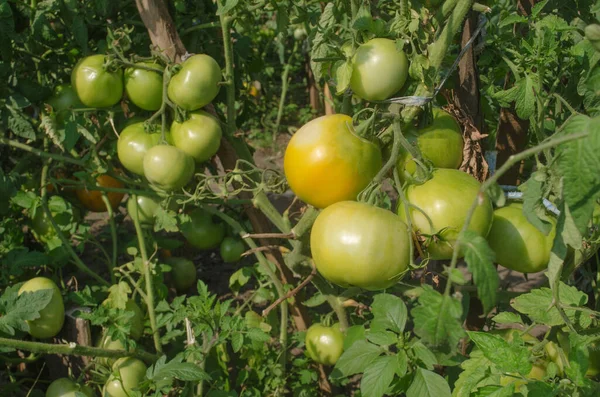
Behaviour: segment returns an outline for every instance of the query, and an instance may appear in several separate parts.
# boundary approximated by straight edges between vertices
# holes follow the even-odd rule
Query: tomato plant
[[[102,191],[91,188],[83,188],[75,190],[77,198],[86,209],[95,212],[104,212],[108,210],[102,196]],[[121,189],[125,186],[120,181],[108,175],[101,175],[96,178],[96,185],[101,188],[117,188]],[[125,194],[120,192],[108,191],[106,194],[111,207],[114,211],[119,206]]]
[[[184,293],[195,285],[196,285],[197,275],[196,267],[192,261],[188,259],[180,257],[170,257],[164,262],[171,267],[171,279],[178,293]]]
[[[65,313],[63,299],[60,291],[55,283],[50,279],[43,277],[37,277],[29,280],[23,284],[19,290],[19,295],[29,292],[33,292],[41,290],[52,290],[52,296],[49,302],[39,313],[39,318],[34,320],[28,321],[29,329],[29,334],[34,337],[40,339],[44,339],[53,337],[59,333],[63,326]]]
[[[339,327],[339,323],[331,327],[327,327],[320,324],[314,324],[306,331],[305,343],[306,349],[308,354],[312,360],[320,364],[327,365],[335,365],[335,364],[343,352],[344,340],[344,336]]]
[[[144,175],[149,182],[158,188],[167,191],[179,190],[191,180],[194,173],[195,166],[193,158],[177,148],[169,145],[156,145],[147,150],[143,158],[143,165]]]
[[[136,389],[145,378],[147,367],[142,360],[132,358],[124,358],[117,361],[113,366],[113,373],[109,378],[104,386],[103,395],[107,397],[128,397],[133,390]]]
[[[81,386],[77,384],[72,380],[68,378],[59,378],[54,381],[49,385],[45,395],[47,397],[76,397],[76,391],[85,395],[85,396],[92,397],[94,396],[93,390],[86,386]]]
[[[239,239],[234,237],[225,237],[220,245],[220,255],[224,262],[229,263],[234,263],[240,261],[242,255],[245,251],[245,246],[243,242]]]
[[[143,166],[143,159],[147,151],[152,147],[157,145],[161,139],[161,133],[148,133],[144,131],[144,122],[138,122],[129,125],[123,130],[119,136],[117,147],[117,152],[119,160],[126,169],[138,175],[144,175]]]
[[[168,86],[168,93],[169,99],[179,106],[186,110],[196,110],[208,104],[215,98],[218,93],[220,88],[219,84],[222,79],[220,66],[213,58],[205,54],[198,54],[190,57],[181,65],[181,68],[171,79]]]
[[[85,106],[93,108],[100,108],[113,106],[119,102],[123,94],[123,74],[122,70],[110,71],[105,68],[105,55],[98,54],[82,58],[74,68],[71,77],[71,83],[76,92],[78,97]]]
[[[406,54],[401,50],[399,50],[397,44],[392,40],[381,38],[375,38],[359,46],[352,60],[352,74],[350,82],[350,87],[355,95],[365,100],[371,101],[387,99],[400,90],[404,85],[408,76],[409,63]]]
[[[208,160],[215,155],[220,146],[222,132],[219,121],[204,111],[196,111],[189,114],[189,118],[181,123],[174,121],[171,127],[171,133],[173,144],[182,151],[194,158],[197,164]]]
[[[183,224],[181,228],[182,233],[186,240],[193,246],[200,249],[212,249],[218,247],[225,235],[225,226],[221,223],[214,222],[211,215],[207,212],[199,208],[192,211],[189,215],[189,221]]]
[[[341,286],[355,286],[371,290],[383,289],[395,284],[408,268],[410,240],[406,224],[392,212],[362,203],[347,201],[333,204],[321,212],[315,221],[310,238],[312,255],[317,270],[327,279]]]
[[[547,236],[529,222],[523,213],[523,206],[517,203],[513,203],[494,211],[492,227],[487,238],[490,245],[496,255],[496,262],[501,265],[510,269],[524,273],[535,273],[546,269],[550,258],[550,253],[555,235],[555,221],[551,220]]]
[[[137,67],[130,67],[125,70],[124,75],[124,89],[130,101],[138,107],[144,110],[154,111],[159,109],[162,103],[163,93],[163,76],[157,72]],[[140,62],[135,65],[161,70],[164,68],[155,62]]]
[[[465,221],[472,202],[478,195],[480,184],[475,178],[461,171],[449,169],[438,169],[433,172],[432,178],[421,185],[409,185],[405,192],[408,202],[416,207],[411,207],[409,211],[414,230],[427,238],[426,249],[432,259],[451,259],[453,251],[453,246]],[[491,200],[485,195],[476,208],[468,228],[484,237],[488,235],[492,224],[493,210]],[[401,202],[398,208],[398,214],[402,219],[406,220],[405,206]]]
[[[351,117],[344,115],[321,116],[309,122],[296,132],[286,148],[284,160],[284,171],[290,187],[297,196],[307,203],[319,208],[323,208],[340,201],[356,199],[357,194],[366,187],[382,166],[382,157],[380,149],[377,145],[354,134]]]

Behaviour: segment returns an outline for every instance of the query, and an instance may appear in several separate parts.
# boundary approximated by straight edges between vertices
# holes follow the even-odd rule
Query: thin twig
[[[295,288],[287,293],[286,295],[279,298],[274,302],[270,306],[263,310],[262,315],[265,318],[269,313],[272,310],[280,304],[285,300],[295,295],[304,287],[309,283],[316,274],[316,268],[313,267],[312,271],[306,279]]]
[[[243,257],[251,255],[257,252],[270,251],[278,251],[282,247],[278,245],[270,245],[268,246],[263,246],[250,249],[244,252],[241,256]]]
[[[260,238],[275,238],[290,239],[294,239],[296,234],[292,233],[261,233],[253,234],[247,233],[241,236],[242,239],[251,238],[255,239]]]

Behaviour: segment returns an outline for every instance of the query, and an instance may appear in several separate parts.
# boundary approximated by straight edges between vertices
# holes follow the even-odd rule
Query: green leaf
[[[380,347],[363,340],[358,340],[347,349],[338,360],[331,375],[332,378],[336,378],[347,377],[358,373],[362,373],[373,361],[383,353],[383,349]]]
[[[534,88],[538,86],[539,77],[534,74],[525,74],[525,76],[516,82],[514,86],[507,90],[501,91],[494,94],[494,98],[498,100],[504,107],[508,107],[514,101],[517,115],[522,119],[529,119],[533,114],[536,102]]]
[[[545,6],[548,4],[549,0],[544,0],[537,3],[532,7],[531,11],[531,15],[533,18],[537,18],[537,17]]]
[[[478,295],[483,305],[485,314],[489,312],[495,307],[497,300],[497,291],[499,284],[498,272],[494,266],[495,254],[493,250],[488,246],[487,240],[474,231],[467,230],[459,236],[460,244],[465,256],[465,260],[468,266],[469,271],[472,273],[474,282],[477,287]]]
[[[502,372],[517,372],[525,376],[531,371],[532,365],[529,359],[531,353],[527,347],[515,344],[510,344],[500,336],[484,332],[467,332],[470,338],[483,353],[485,357],[496,365]]]
[[[499,24],[499,28],[501,28],[508,25],[512,25],[518,23],[525,23],[529,22],[527,17],[515,14],[512,14],[507,17],[501,20]]]
[[[563,127],[565,134],[571,134],[585,132],[589,133],[588,137],[567,143],[557,148],[559,173],[563,176],[563,197],[571,213],[574,222],[580,233],[584,234],[589,224],[595,200],[600,197],[600,135],[596,132],[600,130],[600,117],[592,118],[583,115],[579,115],[572,118]]]
[[[33,140],[36,138],[35,130],[29,120],[25,117],[21,111],[10,106],[7,106],[10,113],[8,117],[8,128],[16,135],[22,138]]]
[[[569,379],[579,386],[583,386],[586,381],[586,373],[590,363],[588,346],[590,346],[590,342],[588,337],[583,336],[573,333],[569,333],[568,337],[569,339],[569,353],[568,355],[569,365],[564,368]]]
[[[353,29],[358,30],[367,31],[371,31],[373,22],[373,19],[369,7],[362,5],[358,11],[356,16],[353,21],[352,24]]]
[[[372,311],[374,318],[371,325],[372,330],[390,330],[396,333],[400,333],[404,331],[407,319],[407,309],[405,304],[399,297],[388,294],[379,294],[374,297],[374,300],[372,306]]]
[[[329,2],[322,11],[321,16],[317,25],[314,30],[316,32],[313,40],[310,57],[311,61],[311,68],[315,77],[315,81],[319,82],[322,78],[322,77],[326,63],[312,61],[315,59],[327,57],[330,53],[327,45],[329,33],[333,30],[336,21],[334,13],[335,9],[335,5],[333,2]]]
[[[167,232],[178,232],[179,230],[177,220],[177,215],[174,211],[166,210],[160,205],[156,210],[154,216],[155,221],[154,226],[154,231],[158,232],[163,230]]]
[[[414,378],[406,393],[406,397],[450,397],[451,395],[450,387],[444,378],[434,372],[419,368],[415,372]]]
[[[366,333],[365,329],[363,325],[353,325],[346,330],[344,341],[344,351],[349,349],[356,341],[361,340],[366,340]]]
[[[237,294],[241,288],[248,283],[251,278],[253,273],[251,268],[247,267],[243,267],[238,270],[230,276],[229,283],[229,287]]]
[[[431,287],[427,285],[423,285],[423,291],[419,297],[418,301],[419,305],[414,308],[411,312],[414,320],[414,332],[426,343],[435,346],[446,344],[454,348],[465,334],[462,325],[462,306],[460,301],[452,297],[442,295]]]
[[[303,302],[304,306],[309,307],[316,307],[326,302],[326,296],[317,291],[315,294]]]
[[[234,353],[238,353],[241,349],[243,347],[244,341],[244,337],[242,333],[233,333],[231,339],[231,343]]]
[[[381,346],[388,346],[394,344],[398,341],[397,335],[389,331],[379,330],[381,331],[370,332],[366,334],[367,339],[372,343]]]
[[[396,355],[397,360],[396,373],[399,377],[403,377],[408,371],[408,358],[407,354],[405,350],[399,350]]]
[[[336,94],[339,95],[343,94],[349,86],[353,70],[351,60],[339,62],[338,61],[335,74],[336,88]]]
[[[553,297],[551,289],[543,287],[517,297],[513,300],[512,307],[516,310],[527,315],[534,321],[538,323],[550,326],[564,325],[564,322],[557,308],[553,304]],[[559,285],[559,297],[562,304],[568,306],[581,307],[587,303],[587,295],[573,287],[567,285],[561,282]],[[573,322],[584,324],[589,324],[589,317],[581,312],[567,308],[564,308],[565,315]]]
[[[535,171],[526,182],[518,188],[523,192],[523,213],[527,220],[539,230],[546,235],[550,232],[552,225],[549,221],[543,201],[544,195],[544,186],[547,176],[545,172],[539,171]]]
[[[434,366],[438,364],[438,360],[432,351],[420,341],[417,338],[410,346],[409,352],[411,353],[412,361],[419,362],[427,369],[433,370]]]
[[[76,15],[73,19],[71,27],[71,30],[76,43],[82,50],[83,53],[86,53],[88,49],[88,30],[87,25],[85,19],[82,15]]]
[[[509,312],[501,312],[492,318],[493,321],[500,324],[523,324],[521,317],[521,316],[515,313]]]
[[[262,343],[266,342],[270,340],[270,336],[262,330],[259,328],[250,328],[246,334],[249,339],[256,342]]]
[[[132,291],[128,283],[124,281],[122,281],[117,284],[112,285],[109,289],[109,296],[105,302],[111,307],[126,310],[126,305],[129,300],[129,295]]]
[[[219,1],[217,2],[218,6],[217,13],[216,13],[218,16],[227,14],[231,11],[238,5],[239,1],[240,0],[227,0],[223,1]]]
[[[395,356],[382,356],[375,359],[364,371],[360,386],[362,397],[382,397],[389,387],[397,370],[398,362]]]
[[[480,381],[487,377],[491,362],[485,357],[481,351],[471,353],[471,358],[465,361],[460,365],[463,370],[455,383],[452,395],[454,397],[470,397],[473,390],[475,390]]]
[[[25,322],[40,318],[39,311],[45,308],[51,301],[54,291],[51,289],[45,289],[32,292],[25,292],[20,295],[18,294],[19,286],[13,286],[7,288],[0,298],[0,332],[10,335],[14,335],[16,329],[25,332],[29,331],[29,325]]]
[[[206,381],[212,379],[209,375],[197,365],[189,362],[181,362],[181,357],[176,358],[165,364],[166,357],[162,356],[154,365],[149,368],[146,374],[150,380],[159,381],[166,379],[177,379],[183,381],[188,381],[192,382],[201,380]]]
[[[523,386],[527,388],[527,397],[551,397],[556,396],[558,391],[554,390],[552,386],[544,382],[538,381],[530,381],[525,385]]]

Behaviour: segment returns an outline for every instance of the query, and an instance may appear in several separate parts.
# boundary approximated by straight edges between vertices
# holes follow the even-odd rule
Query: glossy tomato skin
[[[199,208],[190,213],[190,222],[182,223],[181,230],[183,235],[190,244],[195,247],[201,249],[212,249],[218,247],[225,235],[225,226],[221,223],[214,223],[211,215],[203,210]]]
[[[137,197],[137,201],[134,201],[133,196],[129,196],[127,203],[127,209],[128,213],[132,219],[137,218],[142,226],[151,227],[154,225],[156,212],[160,206],[160,202],[156,199],[151,197],[138,195]]]
[[[130,328],[130,337],[135,340],[139,340],[143,334],[144,326],[144,314],[138,304],[132,298],[126,302],[125,310],[134,312],[133,316],[130,320],[131,327]]]
[[[158,145],[149,149],[144,157],[143,161],[144,175],[151,184],[160,189],[166,191],[172,191],[180,189],[188,183],[192,179],[195,169],[195,164],[193,158],[177,148],[169,145]]]
[[[318,208],[324,208],[336,202],[348,200],[355,200],[357,195],[365,188],[382,167],[382,158],[381,151],[377,145],[359,137],[353,133],[352,118],[346,115],[336,114],[317,118],[306,124],[295,133],[286,148],[284,160],[284,169],[287,180],[293,192],[305,202]]]
[[[178,148],[194,158],[197,164],[208,160],[216,154],[220,146],[222,134],[222,130],[218,120],[206,112],[199,110],[191,113],[189,119],[181,123],[174,121],[171,127],[171,133],[173,144]]]
[[[168,95],[169,99],[182,108],[189,111],[196,110],[210,103],[217,95],[220,88],[218,83],[222,80],[221,69],[217,62],[211,57],[205,54],[198,54],[189,58],[182,63],[180,71],[171,78],[168,87]]]
[[[64,321],[65,313],[63,299],[59,289],[53,281],[44,277],[36,277],[24,283],[19,290],[19,295],[26,292],[34,292],[40,290],[52,289],[53,293],[52,298],[45,308],[39,312],[40,316],[38,319],[27,321],[30,329],[29,334],[34,337],[40,339],[50,338],[56,336],[62,328]]]
[[[106,71],[103,67],[105,59],[104,55],[92,55],[80,60],[74,68],[71,77],[71,83],[81,101],[85,106],[93,108],[100,108],[113,106],[119,102],[123,94],[123,72],[120,70],[113,72]]]
[[[464,143],[460,127],[456,121],[450,114],[439,108],[433,108],[433,122],[428,126],[418,130],[413,134],[407,135],[407,139],[412,143],[418,147],[420,152],[424,159],[430,160],[434,168],[445,168],[458,169],[462,163]],[[412,157],[408,152],[401,149],[397,167],[401,176],[405,170],[412,175],[416,171],[417,166]]]
[[[55,87],[54,89],[53,96],[45,102],[52,107],[58,124],[62,125],[68,115],[70,110],[74,109],[83,108],[84,106],[78,97],[76,92],[71,84],[63,84]]]
[[[320,324],[314,324],[306,331],[305,343],[307,352],[310,358],[317,363],[330,366],[335,364],[343,352],[344,336],[337,325],[331,327],[327,327]]]
[[[319,214],[313,226],[310,238],[312,256],[317,270],[328,280],[343,287],[355,286],[370,290],[379,290],[392,286],[407,269],[409,262],[410,241],[407,225],[396,215],[389,211],[363,203],[348,201],[333,204]]]
[[[143,168],[143,159],[147,151],[151,148],[159,144],[161,137],[161,132],[151,133],[147,133],[144,129],[144,122],[138,122],[129,125],[121,132],[117,144],[117,152],[119,160],[126,169],[138,175],[144,175]],[[167,135],[167,140],[170,140]]]
[[[494,213],[492,228],[487,238],[490,246],[496,254],[496,262],[501,265],[510,269],[524,273],[533,273],[542,271],[547,268],[555,234],[555,224],[553,220],[550,233],[546,236],[527,220],[523,212],[522,203],[512,203],[504,207],[497,209]]]
[[[409,63],[406,55],[402,50],[398,50],[394,41],[389,39],[379,38],[375,38],[365,43],[358,47],[352,61],[353,67],[350,83],[350,87],[356,96],[365,100],[383,100],[387,99],[400,90],[404,85],[408,76]]]
[[[173,284],[178,293],[183,293],[195,285],[197,280],[197,272],[194,263],[188,259],[180,257],[171,257],[164,261],[172,268],[171,272],[171,276]]]
[[[103,389],[103,397],[129,397],[129,393],[134,389],[138,387],[145,378],[147,369],[146,365],[141,360],[129,357],[117,360],[113,366],[113,372],[119,373],[120,379],[115,376],[114,374],[109,377]]]
[[[162,103],[163,87],[163,77],[161,73],[134,67],[130,67],[125,70],[124,77],[124,88],[130,101],[138,107],[144,110],[151,111],[155,111],[159,109]],[[161,70],[165,69],[160,65],[153,62],[139,62],[135,65],[150,67]]]
[[[104,349],[111,350],[126,350],[124,344],[119,340],[114,340],[108,336],[104,335],[100,340],[97,347],[100,347]],[[112,366],[116,360],[106,357],[99,357],[95,359],[101,364],[108,367],[112,367]]]
[[[530,373],[526,376],[527,380],[523,380],[520,374],[514,374],[514,376],[504,375],[500,377],[500,385],[505,386],[511,384],[515,384],[515,392],[519,392],[521,386],[526,384],[530,381],[542,381],[546,376],[546,367],[545,363],[540,362],[533,364]]]
[[[220,255],[224,262],[229,263],[233,263],[237,262],[241,259],[242,255],[245,251],[245,246],[243,242],[238,238],[231,237],[227,237],[221,242],[220,249]]]
[[[102,192],[98,190],[90,190],[83,188],[85,189],[77,189],[76,192],[77,197],[84,207],[90,211],[95,212],[106,212],[107,208],[102,198]],[[101,187],[118,188],[124,188],[123,183],[108,175],[99,175],[96,180],[97,186]],[[124,193],[116,192],[108,192],[106,193],[112,209],[114,210],[118,207],[124,196]]]
[[[478,194],[480,183],[473,177],[459,170],[447,169],[435,169],[431,179],[420,185],[409,185],[405,192],[408,201],[423,210],[431,219],[433,226],[433,231],[426,217],[418,209],[410,208],[413,229],[423,235],[431,235],[436,234],[441,238],[430,242],[426,249],[432,259],[451,259],[454,244],[463,225],[470,207]],[[483,237],[487,236],[491,227],[493,215],[492,203],[488,196],[484,195],[482,201],[477,207],[471,220],[469,230],[474,231]],[[398,208],[398,215],[406,221],[406,215],[404,207],[401,202]]]
[[[49,386],[46,391],[45,397],[77,397],[76,393],[79,392],[89,397],[93,397],[94,393],[92,389],[87,386],[81,386],[77,384],[72,380],[68,378],[59,378],[52,382]]]

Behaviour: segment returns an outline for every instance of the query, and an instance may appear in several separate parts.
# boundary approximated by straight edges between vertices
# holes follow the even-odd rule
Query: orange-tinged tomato
[[[377,145],[356,135],[353,130],[351,117],[341,114],[318,117],[306,124],[296,132],[290,141],[286,150],[284,160],[284,169],[287,180],[293,192],[301,199],[307,203],[319,208],[324,208],[334,203],[349,200],[355,200],[357,196],[369,183],[382,167],[382,158],[381,151]]]
[[[83,189],[77,189],[76,192],[77,197],[84,207],[89,210],[95,212],[103,212],[108,211],[102,198],[102,191],[90,189]],[[124,186],[121,182],[108,175],[100,175],[96,180],[97,186],[111,188],[123,188]],[[117,208],[124,196],[124,193],[116,192],[107,192],[107,196],[113,210]]]

